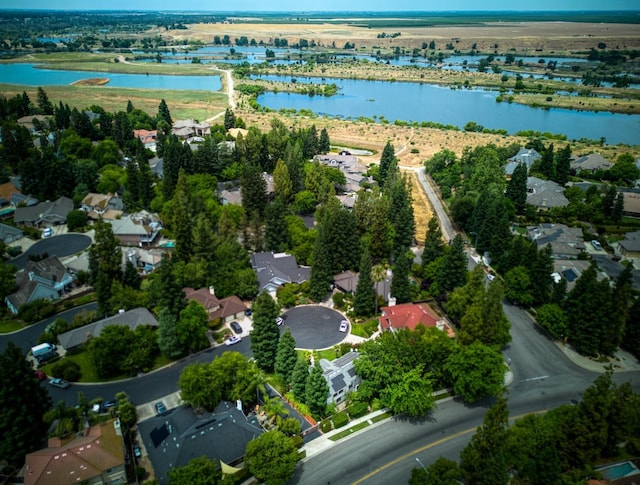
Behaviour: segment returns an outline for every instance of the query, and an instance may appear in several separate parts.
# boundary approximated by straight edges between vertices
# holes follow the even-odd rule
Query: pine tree
[[[309,375],[309,366],[308,362],[304,359],[298,359],[295,365],[292,373],[291,384],[291,388],[294,395],[298,400],[304,401],[306,396],[306,385],[307,379]]]
[[[528,261],[524,264],[528,269],[531,286],[531,294],[533,298],[533,304],[537,306],[549,302],[551,294],[553,279],[551,275],[553,272],[553,262],[551,258],[552,252],[551,246],[547,245],[546,247],[535,251],[535,255]],[[535,248],[535,242],[531,245]]]
[[[286,328],[280,338],[278,343],[274,368],[276,374],[280,376],[287,385],[291,385],[293,373],[298,359],[297,353],[295,348],[296,344],[295,340],[291,333],[290,329]]]
[[[236,120],[235,115],[231,109],[227,108],[225,111],[224,120],[224,124],[225,130],[228,130],[235,127],[235,122]]]
[[[158,318],[158,345],[163,355],[170,359],[176,359],[180,357],[184,354],[182,346],[178,338],[177,328],[177,319],[169,312],[167,308],[162,308],[159,313]]]
[[[148,209],[154,196],[153,182],[151,170],[149,164],[144,155],[141,154],[136,157],[136,161],[138,168],[138,202],[143,209]]]
[[[382,153],[380,161],[379,172],[379,184],[384,187],[388,174],[393,170],[393,166],[395,163],[395,151],[393,146],[389,140],[385,146]]]
[[[563,186],[569,181],[569,177],[571,172],[570,166],[571,158],[571,148],[569,144],[556,153],[556,160],[555,181],[562,186]]]
[[[173,196],[173,219],[172,223],[175,242],[175,257],[179,260],[185,262],[190,261],[193,251],[193,219],[194,215],[191,210],[191,205],[189,188],[187,182],[187,177],[184,170],[180,170],[177,184]]]
[[[162,120],[165,121],[170,127],[173,123],[172,118],[168,107],[166,103],[165,99],[161,99],[161,101],[158,108],[158,112],[157,117],[158,121]]]
[[[89,250],[89,282],[93,287],[96,293],[99,310],[99,313],[103,314],[108,311],[111,294],[112,281],[122,281],[122,275],[121,266],[122,256],[118,241],[114,235],[110,224],[100,220],[94,225],[95,231],[94,242]]]
[[[140,176],[137,161],[130,159],[126,165],[126,173],[127,177],[125,186],[128,193],[129,200],[129,204],[126,206],[136,206],[140,198]]]
[[[276,198],[272,203],[267,206],[265,213],[265,226],[266,248],[271,251],[280,252],[286,251],[291,246],[288,226],[285,218],[287,214],[285,203],[280,198]]]
[[[165,308],[177,321],[181,312],[187,305],[185,294],[173,273],[174,264],[174,259],[169,255],[164,255],[160,267],[156,273],[156,277],[153,282],[154,285],[153,292],[156,296],[156,306],[160,309]]]
[[[131,261],[127,259],[125,266],[125,270],[123,276],[123,284],[128,287],[132,288],[136,290],[140,289],[141,281],[140,276],[135,265]]]
[[[438,286],[441,292],[448,293],[457,287],[465,284],[467,271],[467,257],[464,251],[464,244],[461,236],[457,234],[443,257],[443,262],[440,273],[436,275]]]
[[[404,247],[399,250],[393,269],[393,275],[391,283],[391,296],[396,298],[397,303],[405,303],[411,301],[411,291],[409,279],[410,262],[409,254],[412,254],[408,248]]]
[[[519,163],[514,170],[512,176],[507,185],[506,193],[506,197],[513,202],[515,209],[518,214],[523,214],[526,206],[527,188],[527,177],[528,173],[526,164],[522,163]]]
[[[367,247],[365,247],[362,253],[360,264],[358,283],[355,291],[354,300],[354,313],[358,316],[363,316],[368,317],[373,315],[376,309],[376,294],[372,277],[372,267],[370,255]]]
[[[326,129],[327,128],[322,128],[321,132],[320,133],[319,144],[318,149],[319,153],[325,154],[329,152],[330,150],[330,141],[328,133]]]
[[[412,203],[411,191],[408,179],[401,177],[399,173],[392,175],[388,173],[385,191],[388,195],[390,202],[388,218],[393,228],[393,246],[395,250],[394,256],[398,255],[397,251],[404,247],[408,248],[413,244],[415,233],[415,222]]]
[[[37,92],[37,101],[38,109],[41,114],[48,115],[52,115],[54,111],[53,110],[53,106],[46,93],[41,87],[38,87]]]
[[[624,197],[623,193],[617,193],[612,210],[611,217],[612,221],[619,223],[622,217],[624,210]]]
[[[506,485],[509,481],[508,464],[506,458],[506,450],[508,431],[508,415],[507,400],[501,396],[486,412],[483,425],[479,427],[469,443],[460,453],[460,467],[466,482],[476,485]]]
[[[640,298],[636,298],[635,302],[630,309],[626,324],[624,330],[624,337],[622,343],[622,347],[628,350],[634,354],[636,358],[640,358]]]
[[[444,244],[442,238],[442,233],[438,219],[436,215],[433,215],[428,223],[427,230],[425,237],[424,249],[422,255],[422,262],[423,268],[444,255]]]
[[[0,456],[15,468],[24,464],[25,454],[39,449],[47,435],[47,425],[43,421],[43,415],[51,407],[51,400],[47,391],[38,381],[34,375],[33,368],[20,349],[13,342],[9,341],[4,351],[0,356],[0,421]]]
[[[554,156],[554,145],[551,143],[542,154],[542,156],[539,162],[538,171],[548,179],[552,181],[555,177]]]
[[[315,364],[311,369],[306,382],[305,397],[305,403],[309,408],[313,416],[317,418],[323,417],[325,413],[327,404],[327,400],[329,392],[329,387],[323,375],[322,368],[317,360]]]
[[[616,279],[612,294],[612,301],[615,302],[612,306],[612,311],[605,323],[605,330],[601,347],[602,352],[608,355],[613,354],[618,348],[622,342],[624,334],[624,328],[630,313],[630,308],[633,301],[632,288],[632,266],[628,263]]]
[[[253,328],[251,332],[251,348],[258,367],[266,371],[272,371],[275,364],[279,338],[279,329],[276,323],[276,319],[279,311],[277,304],[267,291],[261,291],[252,307],[253,313]]]
[[[250,220],[255,213],[262,218],[267,202],[266,183],[262,175],[261,169],[258,165],[248,163],[243,166],[241,181],[242,204]]]

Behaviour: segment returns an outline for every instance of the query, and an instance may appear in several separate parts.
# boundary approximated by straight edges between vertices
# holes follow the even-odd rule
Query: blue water
[[[510,133],[526,130],[566,134],[569,139],[599,139],[604,136],[609,144],[625,143],[633,145],[640,144],[640,115],[626,115],[557,109],[543,110],[512,103],[496,103],[496,91],[455,89],[426,84],[354,80],[326,79],[325,82],[338,84],[340,90],[338,95],[330,97],[268,92],[258,97],[257,101],[262,105],[274,110],[286,108],[309,109],[318,114],[348,118],[384,118],[389,121],[401,120],[409,122],[429,121],[462,127],[471,120],[490,129],[505,129]],[[290,82],[290,76],[259,76],[266,79]],[[296,78],[298,82],[309,82],[303,78]],[[319,83],[320,79],[314,78],[312,82]]]
[[[614,480],[625,477],[627,475],[638,469],[631,463],[627,462],[622,463],[601,469],[598,470],[606,480]]]
[[[219,91],[222,86],[220,77],[216,75],[208,76],[185,76],[130,74],[126,74],[86,71],[68,71],[44,69],[38,69],[32,64],[0,64],[0,82],[4,83],[34,86],[67,85],[82,79],[99,78],[109,78],[109,83],[105,86],[129,88],[185,90],[202,90]]]

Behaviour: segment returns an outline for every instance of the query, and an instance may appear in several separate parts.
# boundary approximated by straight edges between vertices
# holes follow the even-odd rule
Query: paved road
[[[417,168],[413,167],[412,169],[417,172],[419,180],[439,220],[441,229],[444,237],[447,241],[451,241],[458,232],[444,208],[441,201],[426,175],[424,167]]]
[[[84,250],[91,245],[91,238],[83,234],[71,234],[67,233],[40,240],[34,244],[21,255],[7,262],[14,265],[19,269],[23,269],[28,261],[28,254],[41,254],[46,253],[50,256],[63,257],[78,253]]]
[[[348,334],[339,332],[340,322],[345,318],[342,314],[335,310],[323,306],[313,305],[292,308],[284,314],[285,321],[281,328],[282,333],[285,327],[289,327],[296,342],[296,347],[303,349],[323,349],[332,347],[343,341]]]

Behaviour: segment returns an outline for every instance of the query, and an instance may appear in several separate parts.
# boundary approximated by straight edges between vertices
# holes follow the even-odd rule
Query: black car
[[[103,411],[106,411],[116,406],[117,406],[117,402],[114,400],[108,400],[110,401],[105,401],[102,406]]]
[[[237,334],[241,334],[243,330],[239,323],[236,321],[232,321],[230,324],[231,329]]]

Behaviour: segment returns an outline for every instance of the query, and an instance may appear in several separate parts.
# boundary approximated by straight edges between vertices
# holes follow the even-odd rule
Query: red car
[[[47,377],[47,375],[41,370],[35,370],[35,375],[38,380],[41,381],[45,380]]]

